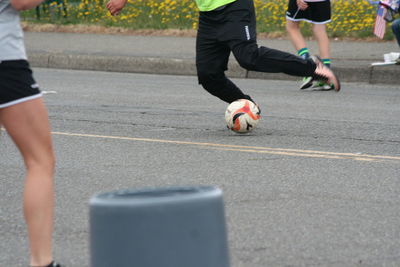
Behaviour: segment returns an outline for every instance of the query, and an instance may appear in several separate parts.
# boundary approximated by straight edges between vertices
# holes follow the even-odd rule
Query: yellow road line
[[[291,149],[277,148],[253,146],[234,145],[226,144],[187,141],[169,140],[160,139],[142,138],[133,137],[111,136],[91,134],[70,133],[64,132],[52,132],[53,134],[58,135],[93,138],[110,139],[134,141],[172,144],[183,145],[199,146],[228,151],[235,151],[252,153],[269,154],[302,157],[334,159],[348,159],[362,161],[381,161],[383,160],[400,161],[400,157],[380,155],[374,155],[351,153],[342,153],[319,151],[309,150]]]

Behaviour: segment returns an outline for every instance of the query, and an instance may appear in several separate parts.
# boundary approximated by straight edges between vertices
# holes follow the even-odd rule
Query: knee
[[[287,20],[286,25],[286,30],[289,32],[295,31],[299,31],[300,30],[299,23],[294,22],[290,20]]]
[[[202,70],[203,71],[198,70],[197,73],[199,84],[202,84],[210,80],[211,80],[212,76],[213,75],[209,72]]]
[[[208,87],[213,84],[218,82],[222,77],[224,75],[210,70],[205,70],[205,69],[203,70],[198,70],[197,74],[198,78],[199,84],[203,85],[203,87]]]
[[[243,69],[248,70],[255,70],[255,62],[249,58],[242,58],[238,60],[238,63]]]
[[[247,70],[255,70],[257,62],[260,56],[260,52],[258,47],[257,44],[251,43],[245,43],[233,49],[233,51],[234,55],[239,65],[243,68]]]
[[[28,170],[38,170],[45,173],[52,174],[54,173],[55,165],[56,161],[54,153],[51,148],[47,151],[44,151],[35,155],[31,156],[29,156],[25,159],[25,163]]]

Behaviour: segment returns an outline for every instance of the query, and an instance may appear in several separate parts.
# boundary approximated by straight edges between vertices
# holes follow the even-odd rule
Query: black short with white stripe
[[[32,71],[27,60],[8,60],[6,61],[0,61],[0,108],[5,107],[14,103],[28,99],[33,98],[40,95],[39,87],[33,78]]]

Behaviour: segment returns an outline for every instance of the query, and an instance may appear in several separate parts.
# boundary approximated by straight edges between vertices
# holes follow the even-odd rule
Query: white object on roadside
[[[392,65],[396,64],[396,60],[399,59],[400,55],[400,53],[396,52],[390,52],[392,53],[387,53],[383,55],[384,62],[379,62],[371,63],[372,66],[377,66]]]

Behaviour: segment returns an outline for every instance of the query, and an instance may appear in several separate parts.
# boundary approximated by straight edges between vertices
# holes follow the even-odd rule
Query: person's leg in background
[[[392,22],[392,30],[395,37],[396,37],[397,43],[399,46],[400,48],[400,19],[396,19],[396,20]],[[398,59],[396,59],[396,64],[400,64],[400,55]]]
[[[324,63],[330,67],[330,63],[326,63],[328,61],[330,62],[330,43],[326,29],[326,24],[313,24],[313,28],[312,26],[314,36],[318,44],[319,50],[319,55]]]
[[[392,22],[391,27],[394,34],[396,38],[397,42],[400,48],[400,18]],[[396,64],[400,64],[400,55],[399,57],[396,61]]]
[[[392,30],[396,38],[397,42],[400,48],[400,18],[392,22],[391,26],[392,28]]]
[[[327,29],[326,24],[331,21],[331,2],[327,0],[327,1],[318,2],[310,3],[311,20],[312,24],[313,35],[318,45],[319,51],[319,55],[321,59],[323,64],[330,68],[331,66],[330,41],[327,33]],[[321,82],[316,82],[312,87],[312,89],[317,90],[331,90],[335,88],[332,84]]]
[[[318,44],[319,52],[319,56],[321,57],[322,63],[330,68],[331,66],[330,46],[330,42],[326,29],[326,24],[316,24],[314,23],[312,27],[314,36]],[[317,90],[330,90],[334,89],[333,85],[323,82],[316,82],[312,87],[312,89]]]
[[[297,52],[297,54],[305,59],[309,59],[310,55],[308,48],[307,48],[305,40],[301,32],[300,26],[300,22],[298,21],[294,21],[287,19],[286,24],[286,29],[288,33],[290,39]]]

